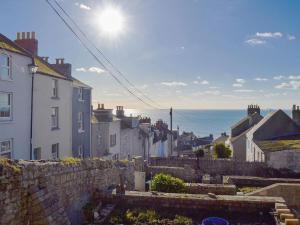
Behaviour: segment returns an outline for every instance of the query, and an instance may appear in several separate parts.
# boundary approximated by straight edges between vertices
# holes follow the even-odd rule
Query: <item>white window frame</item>
[[[12,80],[11,61],[11,56],[3,52],[0,53],[0,57],[2,56],[6,56],[8,60],[8,64],[10,65],[1,65],[0,63],[0,80],[6,81],[10,81]],[[8,79],[5,79],[1,76],[3,76],[1,73],[2,69],[1,71],[2,68],[8,69]],[[7,76],[6,74],[5,76]]]
[[[80,87],[78,89],[78,99],[79,101],[83,101],[83,89],[84,88]]]
[[[51,151],[52,159],[55,160],[59,159],[59,143],[55,143],[57,144],[52,144],[51,149]],[[56,148],[56,149],[53,148],[57,147]],[[57,151],[52,151],[55,150]]]
[[[58,98],[58,80],[56,79],[52,79],[52,98]]]
[[[52,130],[60,128],[59,127],[59,108],[57,107],[51,107],[51,128]]]
[[[83,145],[79,145],[78,148],[78,156],[79,158],[83,158],[83,148],[84,150]]]
[[[82,112],[78,112],[78,132],[84,132],[84,113]]]
[[[102,139],[101,135],[97,135],[97,144],[100,145],[101,143],[101,137]]]
[[[6,154],[10,154],[10,159],[13,158],[13,140],[11,139],[4,139],[6,140],[1,140],[0,143],[0,158],[4,157],[2,156]],[[10,143],[9,144],[9,149],[4,149],[3,151],[2,147],[3,148],[2,144],[6,142]]]
[[[9,115],[10,113],[9,117],[1,117],[0,115],[0,122],[3,121],[11,121],[12,119],[12,111],[13,107],[12,106],[13,94],[8,92],[0,92],[0,94],[4,94],[8,95],[9,99],[8,97],[9,101]]]

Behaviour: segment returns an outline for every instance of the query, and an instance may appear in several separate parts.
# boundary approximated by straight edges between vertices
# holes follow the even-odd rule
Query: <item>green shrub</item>
[[[150,187],[151,191],[165,192],[170,193],[182,193],[186,192],[186,188],[185,183],[181,179],[170,176],[170,175],[159,173],[154,176],[151,182],[151,186]]]
[[[220,143],[218,145],[217,143],[214,147],[214,154],[215,154],[217,158],[228,158],[230,157],[232,152],[230,148],[226,146],[224,145],[226,144]]]
[[[192,219],[188,218],[188,217],[176,215],[174,220],[174,224],[179,225],[192,225],[193,223]]]

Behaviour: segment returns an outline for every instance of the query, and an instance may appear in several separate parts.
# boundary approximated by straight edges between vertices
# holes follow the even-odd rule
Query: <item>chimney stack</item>
[[[124,117],[124,111],[123,106],[117,106],[116,115],[119,119],[120,118]]]
[[[38,41],[39,40],[35,39],[35,32],[17,32],[17,38],[15,41],[16,44],[28,51],[33,55],[36,56],[38,55]]]
[[[292,118],[296,124],[300,126],[300,110],[299,106],[293,105],[292,114]]]
[[[247,113],[248,115],[249,116],[255,113],[258,113],[260,116],[260,107],[257,105],[250,104],[252,105],[248,105]]]
[[[48,64],[49,57],[41,57],[43,61],[47,62]]]
[[[64,74],[64,76],[68,78],[72,78],[72,65],[70,63],[66,63],[64,62],[64,58],[57,58],[55,64],[51,64],[53,67],[63,74]]]

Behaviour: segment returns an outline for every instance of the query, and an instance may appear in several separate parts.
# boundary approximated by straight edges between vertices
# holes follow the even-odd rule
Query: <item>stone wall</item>
[[[146,171],[147,175],[149,179],[155,175],[156,174],[161,173],[168,174],[181,179],[187,182],[196,182],[202,179],[202,177],[197,175],[194,169],[187,165],[183,166],[185,167],[178,167],[158,166],[147,166]]]
[[[16,163],[6,160],[0,159],[0,224],[7,225],[18,225],[23,224],[42,225],[80,224],[82,220],[81,208],[87,202],[91,194],[95,190],[106,190],[111,186],[119,184],[120,179],[120,175],[123,176],[129,190],[134,189],[134,162],[122,162],[105,161],[98,159],[87,159],[77,163],[68,164],[65,162],[38,162],[20,161]]]
[[[215,159],[217,160],[209,159],[199,159],[199,165],[196,158],[191,158],[173,157],[167,158],[151,157],[150,160],[150,165],[154,167],[154,166],[177,167],[184,167],[184,165],[188,165],[195,170],[198,175],[209,174],[213,176],[218,175],[249,176],[272,177],[282,177],[280,176],[289,177],[293,177],[296,175],[290,173],[288,170],[286,174],[281,173],[281,171],[275,170],[270,168],[266,163],[260,162],[251,162],[241,161],[226,159]]]
[[[186,183],[187,191],[187,193],[194,194],[204,194],[213,193],[217,195],[236,195],[236,186],[234,185],[213,184],[192,183]]]
[[[251,187],[264,187],[277,183],[296,183],[300,184],[300,179],[282,178],[270,178],[260,177],[240,176],[227,176],[228,179],[227,180],[228,183],[236,185],[238,187],[242,187],[246,186]]]

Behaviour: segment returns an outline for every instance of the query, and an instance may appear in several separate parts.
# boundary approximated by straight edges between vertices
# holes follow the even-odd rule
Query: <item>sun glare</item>
[[[110,6],[106,6],[100,13],[97,19],[102,33],[111,37],[113,37],[117,36],[124,31],[125,27],[125,19],[120,9],[116,7]]]

